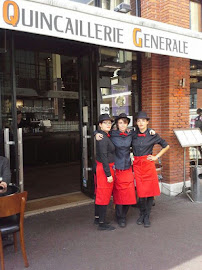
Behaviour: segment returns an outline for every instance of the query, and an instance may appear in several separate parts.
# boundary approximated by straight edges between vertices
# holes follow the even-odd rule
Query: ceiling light
[[[127,13],[131,11],[132,10],[130,5],[123,2],[119,4],[114,10],[114,11],[123,13]]]

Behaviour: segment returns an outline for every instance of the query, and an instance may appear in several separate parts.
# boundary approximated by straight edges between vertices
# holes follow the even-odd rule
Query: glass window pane
[[[100,105],[100,113],[108,113],[113,116],[116,116],[122,113],[125,113],[129,116],[134,116],[135,112],[139,111],[139,94],[138,75],[137,54],[134,52],[125,51],[116,49],[105,48],[101,48],[100,53],[99,79],[100,91],[98,94],[98,98]]]
[[[202,13],[201,7],[201,3],[197,3],[197,2],[190,1],[190,18],[191,30],[198,31],[202,32],[202,24],[201,11]]]

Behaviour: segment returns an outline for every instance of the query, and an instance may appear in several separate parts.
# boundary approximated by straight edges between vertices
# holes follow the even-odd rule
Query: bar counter
[[[80,160],[80,133],[77,131],[68,131],[64,132],[60,131],[61,132],[50,132],[28,133],[23,133],[23,145],[24,165],[36,165],[51,164],[67,162],[72,162]]]

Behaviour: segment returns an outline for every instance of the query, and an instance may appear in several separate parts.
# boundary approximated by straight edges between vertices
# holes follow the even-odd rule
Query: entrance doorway
[[[17,112],[17,122],[18,128],[23,128],[23,149],[24,171],[24,188],[28,191],[30,199],[33,199],[78,191],[80,190],[80,143],[79,120],[79,90],[78,61],[77,57],[71,56],[66,56],[49,53],[19,50],[16,50],[16,64],[17,90],[16,96]],[[38,72],[37,82],[34,77],[35,89],[30,88],[33,79],[29,76],[32,71],[36,77],[36,68]]]
[[[28,191],[29,199],[35,199],[79,191],[81,190],[91,195],[92,186],[93,140],[87,140],[93,134],[93,112],[95,103],[92,102],[93,96],[93,70],[92,66],[95,60],[93,57],[93,48],[76,43],[51,38],[41,37],[29,34],[17,33],[12,35],[9,31],[8,37],[8,54],[1,55],[2,70],[3,78],[1,81],[2,97],[2,106],[9,102],[7,110],[3,115],[2,126],[2,130],[7,127],[11,131],[10,140],[13,141],[13,150],[10,148],[10,160],[14,160],[12,168],[15,181]],[[22,129],[23,161],[23,167],[20,168],[19,148],[17,143],[18,139],[16,134],[18,129]],[[7,81],[10,76],[13,78],[11,85],[8,86]],[[85,129],[85,136],[82,134]],[[19,172],[23,169],[23,174]]]

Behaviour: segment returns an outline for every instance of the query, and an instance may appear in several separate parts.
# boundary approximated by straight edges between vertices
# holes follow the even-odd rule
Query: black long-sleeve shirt
[[[113,130],[110,132],[111,136],[111,140],[115,146],[115,168],[119,170],[125,170],[130,168],[131,164],[130,153],[130,149],[132,141],[132,137],[135,132],[132,130],[129,132],[124,132],[124,133],[119,130]]]
[[[2,181],[7,183],[8,184],[10,183],[11,179],[11,175],[9,161],[6,157],[0,156],[0,177],[2,177]]]
[[[131,164],[130,151],[131,153],[130,147],[132,146],[132,142],[133,138],[137,137],[137,133],[139,132],[139,129],[133,130],[133,129],[128,132],[129,131],[124,131],[125,135],[119,130],[112,130],[108,133],[112,136],[110,138],[113,143],[115,146],[115,168],[119,170],[125,170],[130,168]],[[94,133],[94,135],[101,132],[96,130]],[[149,132],[152,129],[148,129]],[[154,136],[152,135],[148,134],[150,135],[148,136]]]
[[[141,156],[148,155],[152,155],[154,145],[157,144],[161,145],[162,148],[164,148],[168,145],[166,141],[161,138],[156,132],[156,134],[152,136],[149,134],[149,130],[148,129],[143,133],[137,132],[139,133],[134,134],[132,142],[133,152],[134,156]],[[140,137],[139,135],[140,133]]]
[[[96,140],[96,159],[97,161],[102,163],[104,171],[107,177],[111,176],[110,167],[109,168],[109,163],[113,163],[115,160],[115,147],[113,143],[111,141],[109,137],[107,137],[107,133],[103,132],[104,131],[99,131],[99,133],[103,134],[103,139],[99,141]]]

